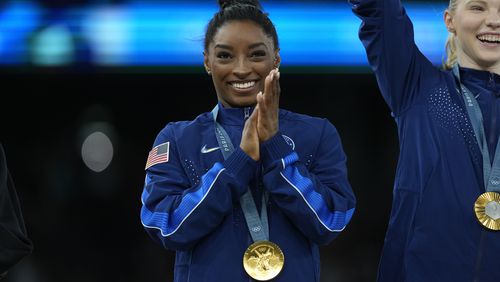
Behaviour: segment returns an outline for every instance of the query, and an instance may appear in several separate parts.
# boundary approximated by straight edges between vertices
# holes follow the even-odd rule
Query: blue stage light
[[[76,62],[86,60],[93,64],[99,66],[202,66],[203,38],[206,24],[217,10],[215,3],[205,1],[201,2],[185,1],[181,2],[147,3],[143,1],[111,6],[96,6],[84,8],[76,12],[72,10],[67,12],[79,16],[80,20],[67,23],[75,33],[75,37],[80,39],[76,44],[86,43],[90,51],[90,57],[76,58]],[[266,10],[275,24],[279,34],[282,60],[282,66],[303,67],[353,67],[367,65],[366,54],[357,34],[361,22],[351,11],[348,3],[302,2],[279,1],[266,3]],[[18,4],[9,6],[0,15],[0,64],[18,64],[27,63],[28,48],[25,39],[39,25],[39,17],[44,11],[34,5]],[[408,2],[405,6],[414,24],[415,30],[415,39],[421,51],[436,65],[441,64],[447,32],[441,17],[446,5],[424,3],[412,4]]]

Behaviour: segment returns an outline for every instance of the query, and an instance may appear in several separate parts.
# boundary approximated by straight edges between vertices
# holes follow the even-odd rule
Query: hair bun
[[[232,6],[241,5],[246,5],[255,7],[260,10],[262,10],[262,8],[258,0],[218,0],[218,3],[221,9],[222,10],[226,9]]]

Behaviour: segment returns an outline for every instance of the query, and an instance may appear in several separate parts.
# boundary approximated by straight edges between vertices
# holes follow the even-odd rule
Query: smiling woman
[[[146,177],[142,198],[141,221],[149,235],[164,247],[176,251],[174,281],[247,281],[251,278],[261,281],[319,281],[319,245],[329,244],[348,224],[354,212],[355,198],[347,179],[346,160],[337,131],[328,120],[295,113],[279,108],[280,91],[278,67],[281,61],[277,34],[274,26],[257,1],[219,1],[221,8],[207,25],[204,49],[204,64],[213,81],[218,100],[216,107],[210,112],[203,113],[193,120],[169,123],[156,137],[146,165]]]
[[[206,69],[212,76],[218,99],[226,107],[234,107],[251,106],[255,103],[258,92],[264,88],[264,82],[266,77],[272,69],[277,67],[280,61],[279,50],[275,49],[272,38],[266,35],[263,30],[256,23],[249,21],[237,21],[220,27],[219,31],[214,37],[204,55],[205,57],[204,63]]]
[[[444,14],[444,22],[449,32],[447,47],[448,57],[443,70],[438,69],[421,53],[414,40],[413,26],[400,0],[351,0],[353,10],[363,21],[359,36],[365,46],[370,63],[377,77],[381,93],[389,106],[397,124],[400,143],[400,153],[394,186],[393,206],[380,263],[378,281],[500,281],[500,233],[500,141],[500,26],[500,0],[452,0]]]
[[[494,0],[486,1],[484,0],[451,0],[449,8],[445,13],[445,22],[450,35],[448,42],[449,58],[460,58],[460,64],[462,67],[488,70],[492,72],[500,73],[500,0]],[[454,62],[449,60],[446,67],[451,68]],[[457,55],[450,55],[454,53]]]

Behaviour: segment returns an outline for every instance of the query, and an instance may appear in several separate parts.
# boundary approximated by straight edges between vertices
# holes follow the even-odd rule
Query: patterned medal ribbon
[[[500,137],[498,140],[493,161],[491,165],[489,152],[483,124],[483,118],[481,110],[477,101],[473,94],[466,86],[461,83],[458,65],[453,66],[453,73],[460,87],[458,90],[462,95],[464,99],[467,112],[469,117],[480,149],[482,154],[483,164],[483,174],[486,192],[480,195],[474,203],[474,211],[479,222],[488,229],[496,231],[500,230],[500,143]]]
[[[250,234],[254,243],[248,247],[243,256],[243,266],[248,275],[254,279],[260,281],[265,281],[270,280],[277,276],[283,268],[284,264],[284,255],[282,251],[276,244],[269,241],[269,235],[267,211],[267,207],[268,193],[263,193],[261,209],[261,216],[259,217],[256,206],[249,188],[244,195],[240,198],[240,202]],[[223,155],[224,159],[228,158],[234,150],[233,144],[224,128],[217,122],[218,104],[212,111],[215,127],[215,134]]]

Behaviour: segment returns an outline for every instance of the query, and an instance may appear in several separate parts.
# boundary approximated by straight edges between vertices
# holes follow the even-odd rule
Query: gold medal
[[[248,275],[254,279],[260,281],[266,281],[274,278],[280,273],[284,265],[284,255],[280,248],[275,244],[269,241],[262,240],[255,242],[248,247],[243,256],[243,266]]]
[[[487,192],[480,195],[476,201],[474,205],[474,209],[476,216],[481,224],[487,228],[496,231],[500,230],[500,194],[496,192]]]

